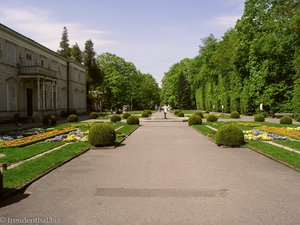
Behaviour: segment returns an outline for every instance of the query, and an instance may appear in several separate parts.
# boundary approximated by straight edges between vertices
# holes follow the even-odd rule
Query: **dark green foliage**
[[[265,120],[265,119],[264,115],[260,114],[256,114],[258,115],[254,115],[254,121],[257,122],[264,122]]]
[[[175,115],[179,115],[177,114],[181,112],[180,110],[175,110],[174,113]]]
[[[148,113],[144,111],[142,114],[142,117],[145,118],[149,116],[149,114]]]
[[[197,110],[203,110],[229,112],[236,111],[246,115],[254,115],[259,109],[261,103],[263,103],[264,110],[267,114],[272,115],[277,112],[286,112],[300,114],[300,81],[295,82],[300,76],[300,34],[299,30],[300,12],[299,1],[293,0],[282,1],[266,0],[261,1],[255,0],[246,0],[243,16],[238,20],[234,28],[227,31],[219,41],[211,34],[204,38],[197,57],[190,59],[185,59],[173,65],[165,75],[162,81],[162,100],[174,107],[180,107],[180,94],[188,93],[189,99],[184,100],[186,103],[196,101]],[[184,92],[187,88],[177,89],[180,82],[183,88],[187,82],[191,92]],[[186,75],[186,83],[182,74]]]
[[[129,116],[127,119],[127,124],[130,125],[139,125],[139,118],[138,118],[134,116]]]
[[[90,128],[89,133],[89,137],[88,137],[90,144],[97,147],[104,146],[109,146],[114,145],[116,137],[116,134],[112,126],[109,124],[101,123],[103,124],[96,124]]]
[[[51,126],[56,125],[56,117],[55,115],[51,115],[49,114],[43,117],[43,122],[42,120],[43,125],[49,125]]]
[[[184,113],[182,112],[180,112],[176,115],[179,117],[184,117]]]
[[[125,113],[123,113],[123,118],[126,119],[130,116],[131,116],[131,114],[127,112]]]
[[[90,119],[96,119],[98,116],[96,112],[91,112],[90,115]]]
[[[209,111],[207,110],[206,109],[205,114],[209,114]]]
[[[206,120],[209,122],[216,122],[218,118],[214,115],[213,114],[209,114]]]
[[[149,116],[152,115],[152,111],[150,110],[144,110],[144,112],[147,112]]]
[[[194,125],[201,125],[202,124],[202,120],[200,116],[196,115],[192,115],[191,117],[190,115],[188,122],[189,126]]]
[[[110,118],[111,122],[115,122],[113,123],[121,121],[121,117],[118,115],[114,115]]]
[[[299,114],[295,116],[294,119],[299,122],[300,122],[300,114]]]
[[[194,114],[202,118],[203,118],[203,113],[201,112],[195,112]]]
[[[69,43],[68,35],[68,31],[66,27],[63,28],[62,38],[60,44],[60,50],[58,50],[58,54],[59,54],[64,57],[68,59],[69,59],[71,55],[71,51]]]
[[[292,124],[292,118],[288,116],[283,116],[280,120],[280,124]]]
[[[245,143],[244,139],[244,135],[243,132],[238,126],[230,124],[231,125],[226,125],[218,129],[218,130],[215,136],[216,143],[217,145],[221,145],[233,147],[238,147],[244,144]]]
[[[239,112],[235,111],[231,112],[231,113],[230,117],[233,118],[240,118],[240,116]]]
[[[81,50],[78,44],[79,43],[75,43],[70,50],[71,54],[71,59],[72,59],[78,62],[78,63],[82,63],[83,59],[83,55]]]
[[[293,105],[293,110],[295,115],[295,119],[298,120],[300,119],[300,78],[298,78],[294,83],[294,88]],[[300,71],[298,72],[299,74],[300,76]],[[299,16],[300,18],[300,15]]]
[[[78,122],[78,116],[74,114],[72,114],[68,116],[68,122]]]

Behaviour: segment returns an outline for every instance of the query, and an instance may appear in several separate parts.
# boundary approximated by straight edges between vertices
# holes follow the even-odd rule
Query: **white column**
[[[37,95],[38,107],[38,111],[40,111],[41,107],[40,102],[41,104],[40,93],[40,78],[37,78]]]
[[[51,108],[53,111],[54,107],[54,88],[53,81],[51,81]]]
[[[7,97],[6,95],[7,99],[7,111],[11,110],[9,108],[9,86],[10,85],[6,84],[6,93]]]
[[[43,109],[44,111],[46,108],[46,103],[45,88],[45,81],[43,78],[43,85],[42,89],[43,97],[42,101]]]
[[[55,94],[56,92],[55,99],[55,109],[58,109],[58,84],[56,80],[55,85]]]

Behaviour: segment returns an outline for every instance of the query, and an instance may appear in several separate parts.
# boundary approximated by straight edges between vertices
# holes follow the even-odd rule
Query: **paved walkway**
[[[125,141],[124,145],[114,150],[91,150],[52,172],[30,186],[24,195],[14,197],[5,202],[6,206],[0,208],[0,220],[31,218],[57,218],[62,220],[60,224],[73,225],[166,225],[208,225],[212,224],[225,225],[300,225],[300,173],[269,159],[246,148],[219,148],[206,137],[202,136],[183,122],[146,122]],[[155,114],[156,118],[161,114]]]

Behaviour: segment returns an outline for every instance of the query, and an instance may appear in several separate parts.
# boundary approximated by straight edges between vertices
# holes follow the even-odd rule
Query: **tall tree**
[[[83,61],[83,57],[82,54],[83,54],[77,42],[76,41],[75,46],[74,44],[70,50],[71,50],[71,59],[72,59],[80,63],[84,62]]]
[[[87,40],[85,44],[85,49],[83,53],[83,62],[87,70],[87,82],[88,90],[92,88],[93,85],[99,85],[102,83],[104,75],[103,74],[101,70],[97,65],[95,55],[96,57],[96,53],[94,50],[94,45],[92,41],[93,40]]]
[[[62,56],[68,59],[70,58],[71,54],[71,52],[69,42],[68,35],[68,31],[66,27],[63,28],[62,38],[60,42],[60,49],[56,52]]]

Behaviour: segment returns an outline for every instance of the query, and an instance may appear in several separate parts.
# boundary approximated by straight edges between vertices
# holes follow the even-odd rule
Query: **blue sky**
[[[83,50],[86,39],[92,39],[97,53],[111,52],[135,64],[137,68],[143,72],[152,74],[159,83],[164,75],[172,65],[184,58],[197,56],[198,48],[201,43],[201,39],[212,33],[219,39],[231,27],[235,25],[236,20],[242,16],[245,0],[88,0],[84,1],[74,0],[53,0],[49,1],[43,0],[11,0],[1,1],[0,16],[0,22],[5,25],[55,51],[59,48],[63,26],[67,27],[71,46],[76,41]]]

